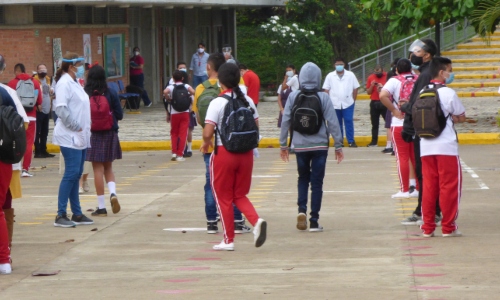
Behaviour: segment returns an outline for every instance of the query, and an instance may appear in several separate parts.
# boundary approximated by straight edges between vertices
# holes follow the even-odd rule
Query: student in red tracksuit
[[[16,90],[17,85],[20,80],[31,80],[33,83],[35,91],[35,96],[37,99],[35,105],[32,110],[29,111],[25,109],[28,116],[30,122],[26,131],[26,135],[27,145],[25,154],[23,159],[22,166],[22,177],[31,177],[33,176],[29,171],[31,165],[33,154],[33,146],[35,141],[36,127],[36,115],[37,111],[41,111],[41,107],[43,99],[43,94],[41,89],[40,84],[37,80],[33,80],[31,76],[27,73],[24,65],[20,63],[15,65],[14,70],[16,77],[9,82],[8,86],[15,90]]]
[[[458,216],[458,206],[461,198],[462,178],[460,159],[458,153],[458,142],[453,123],[465,122],[465,109],[454,90],[447,87],[442,87],[437,90],[444,114],[447,116],[446,126],[441,134],[435,138],[421,138],[420,147],[422,163],[423,185],[424,192],[422,202],[422,215],[424,223],[421,227],[424,237],[432,237],[436,228],[435,219],[436,199],[438,199],[442,212],[442,231],[443,237],[454,237],[462,235],[455,222]],[[440,84],[451,83],[453,77],[451,60],[443,57],[434,57],[430,65],[430,69],[433,79],[431,83]]]
[[[267,223],[259,217],[247,195],[250,190],[253,165],[253,150],[242,153],[228,152],[223,145],[218,134],[216,142],[217,154],[213,153],[210,159],[210,173],[212,190],[219,211],[224,232],[224,239],[220,244],[213,247],[214,250],[234,251],[234,221],[233,202],[254,227],[254,242],[256,247],[260,247],[265,242]],[[223,91],[218,97],[211,101],[206,114],[205,125],[203,132],[203,144],[200,151],[206,154],[212,145],[212,139],[217,125],[222,123],[225,107],[229,101],[221,96],[225,94],[242,102],[253,110],[255,120],[258,121],[258,113],[252,99],[242,93],[239,87],[240,71],[236,64],[226,63],[219,68],[218,74],[219,84]]]

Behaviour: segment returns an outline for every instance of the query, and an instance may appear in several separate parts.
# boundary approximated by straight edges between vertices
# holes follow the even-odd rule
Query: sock
[[[187,142],[187,152],[192,152],[192,142]]]
[[[416,179],[410,179],[410,186],[416,186]]]
[[[392,141],[387,141],[386,146],[386,148],[392,148]]]
[[[105,196],[103,195],[99,195],[97,196],[98,204],[99,209],[105,208]]]
[[[109,182],[107,183],[110,194],[116,194],[116,186],[115,182]]]

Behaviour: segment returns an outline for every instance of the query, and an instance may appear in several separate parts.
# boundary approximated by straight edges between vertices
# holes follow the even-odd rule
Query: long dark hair
[[[239,68],[236,64],[230,63],[225,63],[220,66],[218,73],[219,82],[227,88],[232,90],[236,95],[236,99],[241,100],[245,105],[247,107],[253,112],[254,112],[245,96],[241,90],[239,86],[240,78],[241,77]]]
[[[101,94],[105,93],[107,90],[106,76],[104,68],[98,65],[94,65],[96,66],[91,67],[88,72],[87,79],[84,89],[86,93],[90,96],[92,95],[94,91],[98,91]]]

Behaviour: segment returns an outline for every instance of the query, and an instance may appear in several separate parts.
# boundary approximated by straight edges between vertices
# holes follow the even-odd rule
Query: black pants
[[[47,139],[49,130],[49,126],[50,114],[46,114],[42,112],[37,111],[36,114],[36,132],[34,145],[35,147],[35,153],[38,154],[42,154],[46,152]]]
[[[417,181],[420,188],[418,200],[418,204],[414,212],[415,215],[421,216],[422,214],[421,209],[423,193],[423,185],[422,166],[420,152],[420,138],[416,136],[413,140],[414,145],[415,165],[415,172]],[[441,211],[439,205],[439,198],[437,202],[436,200],[436,215],[441,215]]]
[[[380,101],[376,100],[371,100],[370,103],[370,113],[372,128],[372,133],[371,144],[377,144],[378,142],[379,122],[381,116],[384,120],[384,123],[386,117],[387,109]]]
[[[139,88],[143,89],[143,92],[141,96],[143,100],[145,106],[147,106],[152,103],[151,102],[147,92],[144,87],[144,74],[139,74],[141,75],[130,75],[130,84],[136,86],[141,87]]]

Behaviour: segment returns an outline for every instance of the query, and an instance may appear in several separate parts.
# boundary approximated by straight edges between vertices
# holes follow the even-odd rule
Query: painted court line
[[[473,168],[468,167],[462,159],[460,159],[463,171],[470,174],[471,176],[476,182],[479,185],[480,189],[489,189],[489,188],[479,177],[472,169]]]

